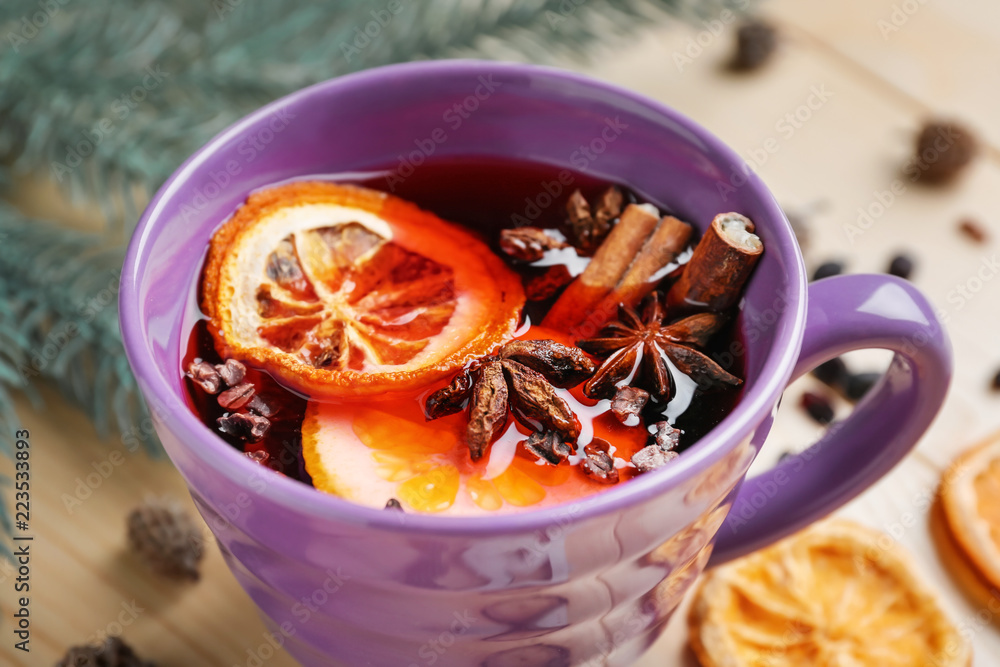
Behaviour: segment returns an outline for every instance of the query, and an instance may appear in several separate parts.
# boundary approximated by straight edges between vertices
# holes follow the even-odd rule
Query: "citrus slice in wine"
[[[481,460],[472,461],[466,439],[467,407],[458,413],[427,421],[420,398],[447,383],[447,379],[416,393],[378,401],[309,401],[302,424],[302,450],[305,467],[315,488],[362,505],[382,508],[391,497],[399,501],[405,511],[460,516],[487,515],[545,508],[612,488],[588,478],[578,466],[565,461],[557,465],[541,463],[522,446],[532,431],[509,416],[501,434]],[[647,443],[647,430],[623,425],[610,412],[610,401],[589,400],[578,388],[556,390],[579,417],[584,426],[577,444],[581,446],[597,436],[615,445],[615,454],[626,461]],[[553,331],[532,326],[521,338],[570,340]]]
[[[766,549],[709,571],[697,591],[689,619],[691,645],[703,667],[748,667],[767,664],[773,667],[800,667],[804,665],[876,665],[883,667],[926,665],[965,667],[971,664],[971,646],[953,624],[900,547],[880,533],[852,522],[834,519],[819,524]]]
[[[958,457],[945,473],[941,487],[941,498],[946,520],[951,533],[957,543],[980,572],[996,588],[1000,588],[1000,434],[997,434]]]
[[[254,193],[212,237],[202,285],[202,306],[221,355],[246,360],[266,370],[289,387],[318,399],[381,395],[409,390],[440,378],[512,338],[525,299],[519,278],[475,234],[391,195],[367,189],[324,182],[297,182]]]

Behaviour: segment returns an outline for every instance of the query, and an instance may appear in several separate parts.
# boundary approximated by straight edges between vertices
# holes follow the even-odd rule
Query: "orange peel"
[[[254,193],[212,237],[204,273],[200,300],[220,355],[246,360],[264,369],[291,388],[320,400],[370,396],[411,390],[434,382],[513,337],[525,299],[519,277],[473,233],[391,195],[358,187],[324,182],[296,182]]]

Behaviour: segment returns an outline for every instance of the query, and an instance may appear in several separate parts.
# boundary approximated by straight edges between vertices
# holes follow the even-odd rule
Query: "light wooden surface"
[[[639,35],[629,47],[600,55],[585,71],[664,101],[702,123],[751,160],[771,137],[779,147],[757,169],[785,207],[793,211],[813,209],[810,266],[829,258],[845,259],[853,271],[882,271],[896,250],[909,250],[919,262],[914,281],[946,315],[955,346],[957,373],[946,407],[914,453],[885,479],[840,512],[893,535],[912,552],[952,613],[974,639],[977,667],[1000,664],[1000,627],[979,617],[982,608],[962,595],[938,557],[929,535],[926,506],[947,461],[978,437],[1000,427],[1000,398],[987,387],[1000,362],[1000,280],[987,279],[971,300],[959,302],[954,293],[1000,250],[1000,218],[994,210],[1000,179],[1000,94],[995,82],[1000,67],[1000,4],[985,2],[939,2],[778,0],[762,4],[761,11],[781,25],[785,36],[781,54],[761,72],[737,77],[724,69],[732,44],[732,25],[717,37],[701,34],[701,53],[697,52],[699,28],[656,29]],[[152,577],[124,551],[124,516],[145,494],[171,494],[187,501],[182,482],[169,463],[130,453],[117,438],[101,443],[84,417],[47,390],[43,408],[19,400],[18,407],[33,444],[31,654],[12,651],[9,630],[14,575],[9,566],[0,565],[0,664],[52,665],[67,647],[118,630],[144,656],[162,665],[244,666],[266,633],[250,602],[228,572],[211,542],[200,583],[178,587]],[[986,153],[960,182],[943,189],[918,188],[899,173],[916,127],[931,112],[950,113],[970,123],[989,143]],[[795,407],[798,393],[811,382],[806,379],[791,388],[759,465],[768,465],[784,449],[808,446],[817,430]],[[689,665],[682,609],[640,666]],[[867,208],[898,179],[907,187],[864,234],[850,236],[860,208]],[[86,480],[117,449],[123,460],[78,506],[66,502]],[[992,231],[993,242],[977,247],[954,231],[959,216],[973,216]],[[827,99],[790,133],[781,122],[821,89]],[[860,354],[857,364],[885,364],[883,354]],[[272,667],[295,664],[280,653],[265,663]],[[674,54],[693,56],[679,69]]]

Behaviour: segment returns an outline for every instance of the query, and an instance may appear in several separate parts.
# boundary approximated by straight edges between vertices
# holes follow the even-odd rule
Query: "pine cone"
[[[56,667],[155,667],[154,663],[141,660],[127,644],[117,637],[110,637],[104,642],[95,646],[79,646],[71,647]]]
[[[147,563],[155,571],[170,578],[198,580],[199,576],[198,565],[204,554],[204,546],[200,528],[187,511],[175,501],[168,499],[149,499],[132,511],[127,520],[129,544]]]

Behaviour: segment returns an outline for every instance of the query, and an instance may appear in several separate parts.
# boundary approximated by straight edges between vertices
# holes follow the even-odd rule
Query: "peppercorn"
[[[908,280],[912,274],[914,267],[914,262],[907,254],[899,254],[892,259],[886,273]]]
[[[863,398],[878,381],[883,374],[876,372],[851,374],[846,386],[845,394],[849,400],[856,402]]]
[[[841,391],[845,391],[851,374],[845,363],[839,356],[816,367],[812,372],[813,376],[828,386]]]
[[[826,425],[831,423],[834,418],[834,410],[830,401],[822,395],[811,392],[807,392],[802,395],[801,404],[804,409],[814,421],[820,424]]]
[[[812,279],[813,281],[817,281],[829,277],[841,274],[844,269],[844,263],[837,261],[829,261],[820,265],[814,272]]]

